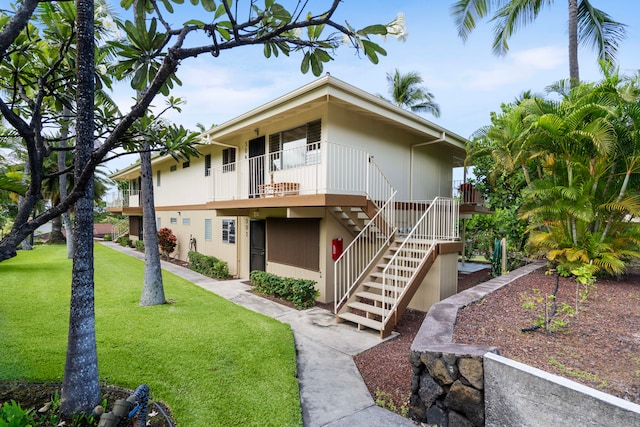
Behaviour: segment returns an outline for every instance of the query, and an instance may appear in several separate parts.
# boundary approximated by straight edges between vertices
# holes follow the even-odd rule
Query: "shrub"
[[[136,250],[141,251],[139,252],[144,252],[145,248],[144,241],[140,240],[138,240],[135,242],[135,246]]]
[[[104,235],[103,238],[104,241],[111,241],[113,240],[113,236],[112,235],[107,233],[107,234]]]
[[[132,247],[133,241],[126,236],[121,236],[117,239],[117,243],[121,245],[121,246],[125,246]]]
[[[170,254],[174,251],[177,244],[177,237],[173,234],[171,229],[164,227],[166,228],[161,228],[158,232],[158,242],[161,250],[168,260]]]
[[[319,291],[315,288],[316,282],[311,280],[289,278],[285,278],[269,273],[262,271],[255,270],[250,273],[250,281],[258,292],[278,297],[292,302],[298,308],[302,309],[312,307],[315,303],[315,299],[319,296]]]
[[[193,251],[189,251],[188,256],[189,268],[192,270],[209,277],[220,279],[225,279],[229,277],[228,263],[215,257],[206,255]]]

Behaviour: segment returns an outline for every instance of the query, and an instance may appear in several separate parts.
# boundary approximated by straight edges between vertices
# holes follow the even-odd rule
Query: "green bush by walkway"
[[[160,306],[144,307],[138,306],[143,280],[143,262],[100,245],[95,246],[95,286],[98,363],[101,383],[134,389],[144,383],[149,385],[152,398],[166,402],[172,410],[179,426],[287,426],[302,425],[296,370],[296,360],[293,336],[289,326],[238,306],[168,272],[163,272],[165,295],[171,303]],[[54,246],[38,246],[32,251],[19,251],[18,256],[0,263],[0,380],[23,380],[35,382],[62,382],[67,340],[72,261],[66,258],[66,246]]]

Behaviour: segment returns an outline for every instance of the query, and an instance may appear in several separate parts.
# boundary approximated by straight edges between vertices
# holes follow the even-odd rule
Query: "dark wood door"
[[[249,141],[249,198],[255,198],[260,197],[259,189],[264,184],[265,176],[265,136],[260,137],[256,138]]]
[[[266,271],[266,220],[250,220],[250,271],[258,270],[261,271]]]

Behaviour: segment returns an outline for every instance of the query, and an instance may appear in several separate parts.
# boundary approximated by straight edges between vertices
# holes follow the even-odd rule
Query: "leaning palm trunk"
[[[141,298],[139,304],[145,306],[163,304],[166,302],[163,288],[163,283],[159,248],[154,204],[153,181],[150,148],[149,144],[145,142],[142,152],[140,153],[141,165],[141,192],[143,212],[143,225],[145,249],[144,281]]]
[[[61,396],[60,409],[63,415],[68,416],[74,413],[90,413],[99,402],[100,392],[98,379],[97,348],[95,330],[93,250],[93,179],[91,175],[84,193],[75,206],[74,245],[68,341]],[[93,0],[77,0],[77,24],[78,30],[77,59],[77,143],[75,163],[76,182],[80,182],[80,176],[91,156],[93,146],[94,90],[94,11]]]

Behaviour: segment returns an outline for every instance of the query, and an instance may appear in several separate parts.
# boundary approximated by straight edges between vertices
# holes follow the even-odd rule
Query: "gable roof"
[[[288,115],[299,114],[301,110],[311,108],[319,104],[331,102],[340,104],[347,109],[355,111],[391,125],[396,126],[420,136],[425,143],[434,142],[445,144],[454,150],[454,154],[462,158],[466,155],[465,145],[466,139],[412,112],[403,109],[382,98],[378,97],[334,77],[327,74],[299,88],[228,121],[205,132],[201,136],[204,143],[214,143],[218,139],[233,133],[249,131],[272,121],[279,120]]]
[[[257,127],[298,114],[302,111],[329,102],[339,104],[348,110],[354,111],[417,135],[422,142],[417,145],[439,144],[451,152],[456,160],[456,166],[462,166],[466,153],[466,139],[412,112],[403,109],[382,98],[378,97],[334,77],[328,74],[303,86],[202,133],[199,137],[203,144],[228,145],[219,141],[232,134],[252,131]],[[124,179],[139,168],[139,162],[114,173],[111,177]],[[151,161],[157,161],[169,157],[156,155]]]

